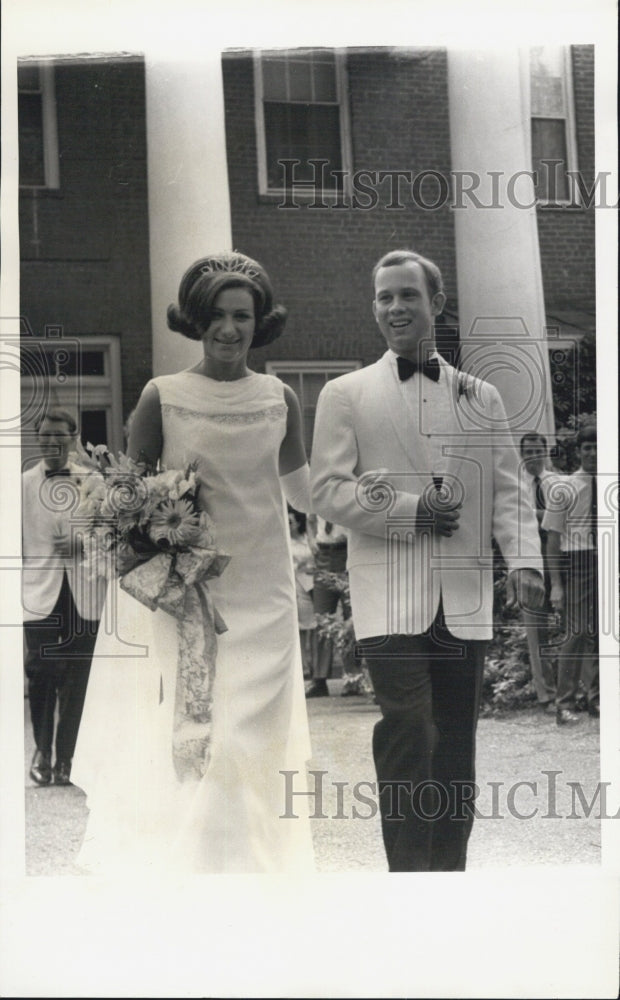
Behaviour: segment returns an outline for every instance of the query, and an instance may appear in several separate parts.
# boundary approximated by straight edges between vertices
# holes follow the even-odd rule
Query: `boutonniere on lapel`
[[[467,400],[475,398],[476,392],[476,379],[467,373],[462,371],[457,373],[457,401],[462,401],[463,397]]]

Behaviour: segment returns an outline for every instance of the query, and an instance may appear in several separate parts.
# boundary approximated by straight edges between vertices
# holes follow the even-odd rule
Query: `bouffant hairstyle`
[[[270,280],[263,267],[256,261],[237,251],[229,253],[215,254],[198,260],[189,267],[181,281],[178,294],[178,305],[169,305],[167,313],[167,321],[170,329],[194,340],[199,340],[210,324],[216,298],[222,290],[236,287],[247,288],[253,296],[256,323],[254,336],[250,348],[263,347],[279,337],[283,331],[287,313],[282,305],[273,306],[273,292]]]

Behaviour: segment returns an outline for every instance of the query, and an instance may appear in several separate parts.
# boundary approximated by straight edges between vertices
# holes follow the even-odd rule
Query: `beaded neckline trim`
[[[253,412],[241,413],[208,413],[173,404],[162,404],[162,411],[175,413],[184,419],[198,418],[212,421],[219,424],[242,425],[254,424],[265,420],[276,421],[287,416],[287,407],[285,403],[280,403]]]

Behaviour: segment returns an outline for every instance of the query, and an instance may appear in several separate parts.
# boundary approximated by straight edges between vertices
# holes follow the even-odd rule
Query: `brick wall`
[[[64,61],[56,65],[55,79],[60,165],[60,190],[20,193],[21,310],[34,334],[42,337],[46,325],[60,325],[67,336],[86,334],[117,334],[121,342],[124,417],[135,404],[139,391],[152,372],[145,117],[144,66],[141,59]]]
[[[233,240],[235,247],[261,259],[272,276],[279,296],[291,312],[286,336],[254,359],[257,367],[267,359],[354,358],[366,363],[377,358],[383,347],[371,315],[369,277],[373,263],[387,249],[410,245],[436,260],[444,273],[448,297],[447,312],[457,312],[456,270],[452,213],[448,206],[428,212],[402,194],[403,209],[388,209],[389,187],[379,187],[379,202],[373,209],[284,209],[258,195],[253,69],[249,52],[226,57],[223,64]],[[347,65],[353,170],[410,170],[415,175],[432,169],[448,177],[451,169],[446,51],[436,49],[373,49],[347,52]],[[538,213],[544,288],[547,308],[594,310],[594,211],[585,209],[539,208]],[[594,169],[593,46],[575,46],[572,51],[579,168],[590,186]],[[430,188],[424,195],[430,202],[434,194]]]
[[[122,345],[124,415],[131,409],[152,367],[143,64],[140,59],[60,61],[56,71],[60,164],[60,191],[20,195],[20,215],[22,311],[35,334],[42,335],[46,324],[61,325],[68,335],[116,333]],[[456,311],[457,293],[452,211],[447,206],[430,212],[421,208],[401,189],[402,209],[389,209],[389,185],[378,186],[378,203],[372,208],[283,209],[273,200],[259,198],[251,55],[240,53],[223,60],[228,158],[234,246],[261,259],[272,276],[278,299],[288,305],[290,316],[286,335],[255,357],[258,368],[268,359],[355,359],[368,364],[384,349],[372,317],[369,277],[373,263],[386,250],[403,245],[422,250],[438,262],[445,275],[449,310]],[[347,51],[352,170],[435,170],[447,177],[450,171],[449,120],[445,50],[431,49]],[[594,210],[540,208],[538,214],[544,285],[547,307],[594,309]],[[579,167],[588,186],[594,173],[593,46],[575,46],[572,52]]]
[[[355,359],[368,364],[382,353],[384,346],[372,317],[370,275],[374,263],[385,251],[408,245],[435,259],[445,274],[449,300],[454,304],[456,296],[453,224],[449,208],[426,212],[401,190],[402,209],[389,209],[390,193],[388,182],[377,187],[378,204],[370,210],[347,208],[310,209],[306,205],[296,209],[277,208],[277,201],[259,199],[254,111],[253,62],[249,54],[236,54],[223,61],[229,178],[231,194],[233,245],[259,259],[271,274],[279,299],[290,309],[286,335],[253,359],[258,368],[268,359]],[[347,53],[347,65],[350,99],[352,170],[411,170],[414,174],[432,168],[447,176],[450,170],[446,53],[441,50],[382,50]],[[435,196],[430,187],[422,196],[429,201]]]
[[[546,309],[577,309],[593,313],[595,308],[595,212],[592,208],[540,207],[537,212]],[[592,187],[594,176],[594,46],[573,46],[572,51],[572,63],[577,149],[577,167],[588,189]]]

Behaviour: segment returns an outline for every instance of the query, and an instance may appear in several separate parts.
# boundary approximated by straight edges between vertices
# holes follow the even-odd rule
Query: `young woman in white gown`
[[[129,454],[177,470],[196,462],[201,503],[214,519],[218,548],[232,558],[221,576],[208,582],[210,594],[228,629],[218,639],[209,764],[203,779],[178,780],[172,762],[172,726],[177,664],[176,621],[160,609],[153,613],[116,586],[110,587],[107,609],[102,619],[72,773],[73,781],[86,791],[90,817],[78,863],[90,871],[182,869],[197,872],[297,872],[312,869],[313,857],[305,795],[286,796],[305,788],[305,764],[310,754],[299,645],[295,589],[284,496],[296,509],[309,510],[308,468],[301,433],[300,408],[295,394],[276,377],[252,372],[247,366],[248,350],[269,343],[282,332],[286,313],[273,305],[271,284],[259,263],[236,253],[203,258],[192,265],[181,280],[178,305],[168,308],[168,327],[203,343],[203,359],[189,370],[151,380],[143,391],[132,421]]]

